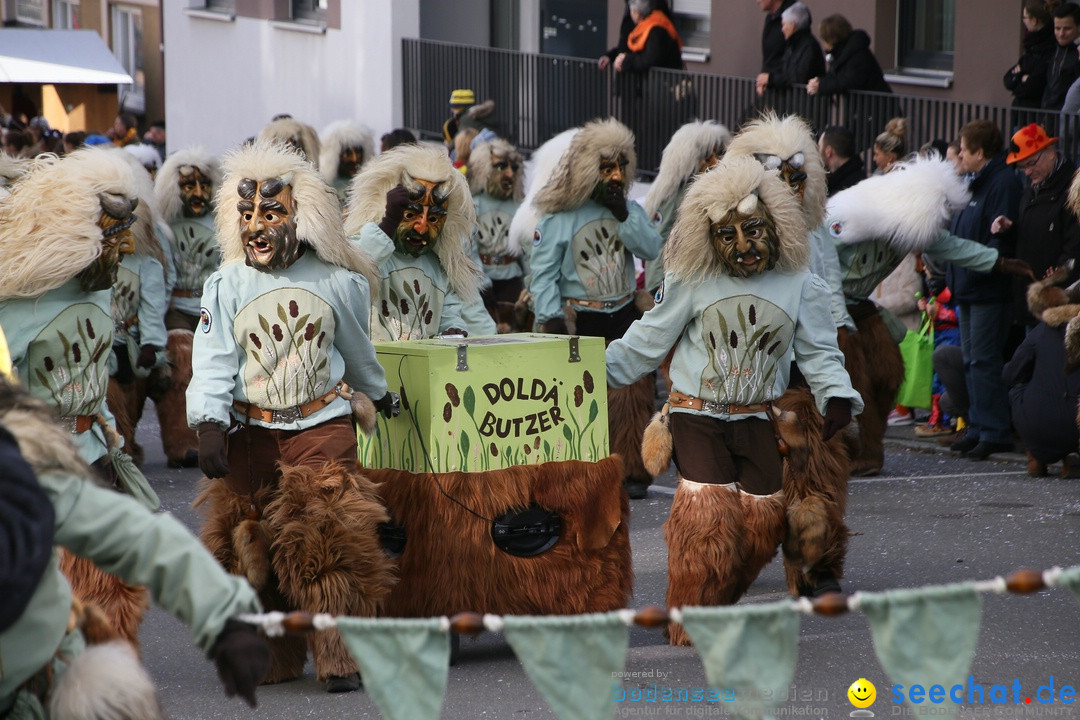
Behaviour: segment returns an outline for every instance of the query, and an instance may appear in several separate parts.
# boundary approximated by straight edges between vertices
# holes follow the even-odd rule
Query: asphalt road
[[[851,481],[847,521],[852,531],[843,590],[871,591],[992,578],[1025,567],[1041,569],[1080,564],[1080,481],[1026,477],[1020,455],[981,464],[950,456],[932,443],[904,442],[904,433],[893,431],[883,476]],[[260,688],[258,710],[225,698],[213,667],[192,644],[183,625],[155,607],[141,626],[143,660],[158,684],[168,716],[174,720],[218,718],[379,718],[378,712],[365,692],[330,695],[316,682],[310,661],[302,680]],[[986,686],[1018,682],[1028,695],[1044,684],[1080,686],[1080,607],[1070,591],[1054,587],[1028,596],[984,594],[981,632],[972,670],[975,682]],[[780,717],[848,717],[853,708],[845,694],[853,681],[866,677],[878,687],[877,718],[916,714],[887,700],[890,683],[875,657],[866,620],[859,612],[835,617],[803,616],[796,677]],[[556,717],[530,683],[502,636],[489,633],[463,640],[460,661],[451,669],[442,717],[455,720],[494,719],[533,720]],[[661,528],[672,501],[674,478],[669,471],[643,500],[632,501],[631,537],[636,584],[632,607],[664,604],[666,557]],[[654,682],[676,688],[705,687],[704,669],[694,649],[668,647],[659,631],[632,627],[625,670],[645,673],[642,687]],[[145,419],[139,435],[147,453],[146,473],[167,509],[195,530],[199,518],[191,508],[198,471],[165,469],[155,423]],[[708,717],[724,715],[723,704],[689,703],[650,704],[623,702],[615,717]],[[1080,707],[1054,705],[967,705],[960,709],[964,717],[1080,717]],[[741,603],[772,601],[785,597],[782,565],[776,560],[766,568]],[[926,716],[940,716],[941,707],[924,706]]]

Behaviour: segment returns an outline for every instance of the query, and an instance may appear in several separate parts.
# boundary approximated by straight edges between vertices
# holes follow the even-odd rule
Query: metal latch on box
[[[463,372],[467,372],[469,369],[467,361],[467,353],[468,347],[466,344],[462,344],[457,347],[457,360],[456,371]]]
[[[581,361],[579,349],[579,336],[569,336],[569,357],[568,362],[573,363],[579,362]]]

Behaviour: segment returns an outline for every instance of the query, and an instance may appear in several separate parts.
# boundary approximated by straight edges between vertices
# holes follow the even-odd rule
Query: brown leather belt
[[[92,427],[97,417],[90,415],[78,415],[74,416],[63,416],[57,419],[71,434],[80,434],[89,431]]]
[[[633,297],[633,292],[620,298],[613,300],[603,300],[603,301],[583,299],[564,298],[565,303],[570,306],[578,306],[591,309],[615,309],[630,301]]]
[[[515,257],[508,255],[491,255],[479,254],[481,262],[486,265],[506,265],[514,263],[516,259]]]
[[[684,408],[716,414],[734,415],[739,414],[751,414],[765,412],[768,408],[768,403],[757,403],[746,405],[735,403],[720,403],[691,396],[676,392],[670,392],[668,401],[672,408]]]
[[[126,331],[138,323],[138,316],[136,315],[124,321],[117,321],[115,324],[114,329],[119,332]]]
[[[188,290],[186,289],[173,289],[172,294],[173,297],[188,298],[201,298],[203,293],[201,289]]]
[[[249,403],[243,402],[238,400],[233,402],[233,408],[243,416],[270,424],[282,424],[295,422],[316,412],[326,406],[341,394],[345,383],[340,383],[324,395],[302,405],[281,409],[264,409]]]

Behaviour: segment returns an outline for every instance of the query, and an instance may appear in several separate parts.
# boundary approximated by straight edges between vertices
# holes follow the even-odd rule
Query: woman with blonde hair
[[[907,131],[907,119],[898,117],[892,119],[886,124],[885,128],[875,139],[873,146],[873,161],[875,165],[875,174],[882,174],[890,171],[896,162],[902,159],[907,153],[906,137]]]

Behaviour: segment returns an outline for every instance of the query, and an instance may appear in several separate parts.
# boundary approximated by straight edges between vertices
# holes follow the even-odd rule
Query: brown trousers
[[[769,495],[782,489],[783,466],[772,424],[766,419],[751,417],[738,420],[726,421],[705,415],[686,412],[671,412],[669,417],[673,446],[672,458],[682,478],[701,483],[717,484],[738,483],[740,490],[755,495]]]
[[[278,465],[308,465],[334,459],[354,464],[357,457],[357,441],[351,418],[345,415],[304,430],[278,430],[254,425],[234,424],[228,435],[229,474],[223,481],[231,491],[242,496],[255,495],[260,488],[274,483],[278,477]]]

